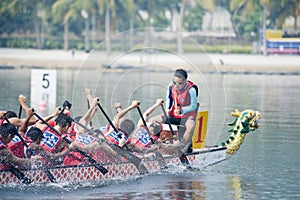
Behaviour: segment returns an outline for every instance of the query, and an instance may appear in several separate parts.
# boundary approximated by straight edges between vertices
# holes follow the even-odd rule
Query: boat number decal
[[[149,136],[147,132],[143,129],[139,129],[139,131],[133,136],[136,138],[142,143],[146,145],[147,144],[151,141]]]
[[[208,118],[208,111],[202,111],[197,113],[196,122],[196,124],[192,141],[192,145],[193,149],[197,149],[205,147],[206,134]]]
[[[82,135],[79,135],[81,136],[77,137],[75,141],[82,144],[87,145],[91,144],[95,139],[94,137],[86,134]]]
[[[11,142],[16,143],[21,141],[19,137],[15,135],[12,140]]]
[[[57,136],[50,132],[46,131],[45,131],[43,135],[44,135],[44,137],[41,142],[43,144],[52,149],[54,148],[57,143],[58,143],[59,139]]]

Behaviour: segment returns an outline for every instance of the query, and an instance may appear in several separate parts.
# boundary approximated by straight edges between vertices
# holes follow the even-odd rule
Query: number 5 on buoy
[[[56,70],[37,70],[35,69],[31,71],[31,107],[37,108],[38,112],[45,116],[49,114],[50,113],[54,112],[56,105],[56,81],[57,77]]]

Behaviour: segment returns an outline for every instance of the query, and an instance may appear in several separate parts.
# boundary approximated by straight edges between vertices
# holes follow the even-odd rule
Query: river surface
[[[200,110],[209,110],[209,124],[207,136],[207,145],[219,144],[229,137],[227,124],[234,119],[229,115],[235,108],[242,110],[249,108],[261,111],[260,127],[254,132],[249,133],[239,151],[228,160],[209,167],[202,171],[191,171],[183,170],[182,167],[172,168],[158,174],[150,175],[127,181],[111,182],[105,184],[65,185],[58,184],[2,187],[0,189],[0,199],[157,199],[296,199],[300,199],[300,148],[300,77],[289,75],[277,75],[229,73],[225,74],[211,73],[190,73],[189,78],[199,85]],[[87,103],[83,93],[83,88],[92,88],[94,96],[99,97],[101,103],[110,117],[115,113],[113,106],[116,101],[122,102],[124,108],[134,99],[141,100],[141,109],[144,110],[155,102],[156,98],[165,98],[166,86],[172,77],[173,71],[156,72],[149,70],[145,71],[130,69],[129,70],[99,72],[86,70],[73,71],[69,70],[57,70],[56,105],[60,106],[66,98],[73,103],[72,112],[73,116],[83,114],[87,108]],[[0,99],[0,109],[18,111],[19,106],[17,98],[19,94],[24,94],[30,101],[31,95],[31,70],[27,69],[20,70],[9,69],[0,71],[1,94]],[[96,127],[107,123],[99,110],[93,122]],[[136,121],[138,117],[138,112],[133,110],[127,115]],[[160,109],[153,114],[161,113]]]

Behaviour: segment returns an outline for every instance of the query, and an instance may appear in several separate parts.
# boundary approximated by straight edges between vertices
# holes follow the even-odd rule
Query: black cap
[[[14,135],[16,135],[18,132],[16,128],[13,124],[9,123],[5,123],[1,125],[0,128],[0,133],[3,137],[7,137],[9,134]]]
[[[63,108],[64,108],[68,107],[66,108],[71,109],[72,105],[68,100],[65,100],[63,104]]]
[[[30,139],[34,141],[38,139],[39,137],[40,139],[44,138],[43,132],[38,128],[34,127],[31,127],[26,134],[26,136]]]

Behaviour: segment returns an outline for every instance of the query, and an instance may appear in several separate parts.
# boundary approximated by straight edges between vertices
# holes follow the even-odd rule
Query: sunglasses
[[[180,86],[181,85],[185,83],[183,82],[177,82],[173,81],[173,84],[176,85]]]

